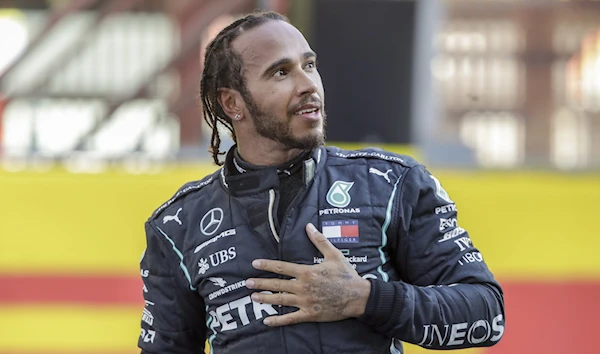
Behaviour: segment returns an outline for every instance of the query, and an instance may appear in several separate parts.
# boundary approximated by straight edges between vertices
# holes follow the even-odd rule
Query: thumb
[[[322,233],[318,231],[312,223],[308,223],[306,226],[306,231],[308,236],[311,241],[315,246],[321,253],[326,258],[334,257],[338,257],[341,253]]]

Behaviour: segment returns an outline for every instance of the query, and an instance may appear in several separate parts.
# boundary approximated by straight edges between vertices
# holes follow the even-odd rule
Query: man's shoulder
[[[329,159],[364,160],[370,160],[375,159],[397,164],[404,166],[402,167],[410,168],[421,165],[416,159],[410,156],[396,153],[376,147],[367,147],[355,150],[348,150],[340,148],[336,146],[327,146],[326,148]]]
[[[211,174],[210,174],[199,180],[193,181],[186,183],[177,190],[173,196],[162,204],[153,212],[148,220],[151,221],[160,217],[163,212],[176,204],[182,204],[185,199],[190,197],[197,193],[201,193],[204,189],[217,181],[221,172],[221,169],[218,170]]]

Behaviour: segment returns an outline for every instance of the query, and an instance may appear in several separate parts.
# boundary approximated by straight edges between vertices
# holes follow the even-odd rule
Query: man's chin
[[[324,144],[325,140],[324,133],[320,130],[316,131],[313,131],[308,134],[301,137],[298,137],[295,139],[297,143],[297,148],[300,148],[306,150],[314,149]]]

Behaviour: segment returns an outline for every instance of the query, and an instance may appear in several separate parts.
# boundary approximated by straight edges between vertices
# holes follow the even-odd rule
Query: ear
[[[229,117],[231,119],[235,121],[242,119],[243,115],[243,108],[244,102],[239,92],[236,90],[228,88],[220,88],[218,91],[217,99],[223,110]]]

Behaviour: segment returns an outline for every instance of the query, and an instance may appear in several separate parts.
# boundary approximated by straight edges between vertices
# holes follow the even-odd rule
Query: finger
[[[255,278],[251,278],[246,281],[246,286],[250,289],[270,290],[273,291],[280,292],[297,293],[296,284],[294,281],[282,279],[275,279]]]
[[[264,319],[263,323],[268,326],[283,326],[295,324],[309,321],[308,317],[299,310],[288,314],[277,316],[271,316]]]
[[[326,258],[339,258],[343,256],[341,252],[320,232],[316,228],[311,222],[306,225],[306,231],[311,241],[321,253]]]
[[[283,275],[287,275],[296,278],[301,275],[304,270],[307,266],[293,263],[274,260],[259,259],[252,261],[252,266],[257,269],[271,272]]]
[[[294,294],[284,293],[280,293],[270,294],[263,292],[259,293],[252,293],[251,297],[254,302],[271,304],[274,305],[288,306],[299,307],[300,297]]]

